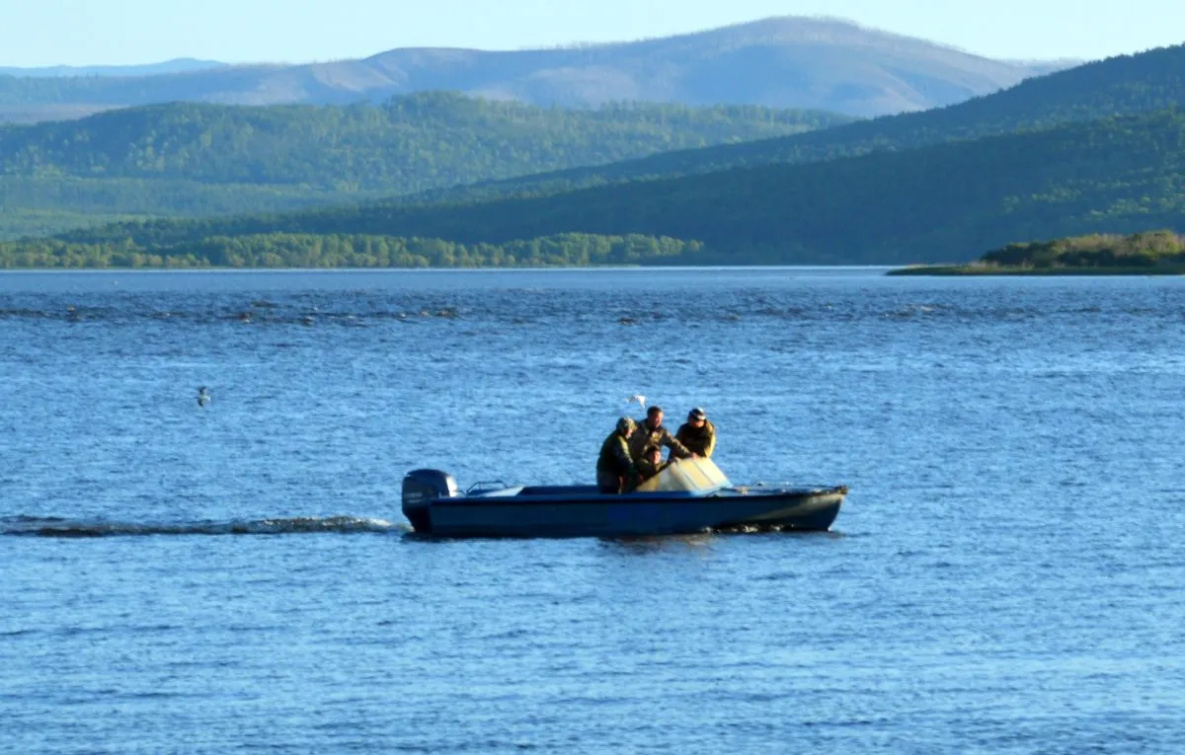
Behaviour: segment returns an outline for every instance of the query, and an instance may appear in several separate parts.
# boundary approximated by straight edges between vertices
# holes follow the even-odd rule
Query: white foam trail
[[[402,523],[394,524],[384,519],[345,516],[284,518],[249,520],[182,522],[116,522],[45,517],[18,516],[0,519],[0,535],[57,537],[70,538],[135,536],[226,535],[345,534],[355,534],[411,531],[408,526]]]

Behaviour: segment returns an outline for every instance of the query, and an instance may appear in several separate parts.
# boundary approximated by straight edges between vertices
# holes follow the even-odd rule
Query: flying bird
[[[208,392],[207,387],[203,386],[198,389],[197,402],[200,407],[205,407],[210,403],[211,397]]]
[[[646,400],[645,396],[639,394],[635,394],[627,398],[626,402],[628,407],[629,404],[636,403],[643,409],[645,409]]]

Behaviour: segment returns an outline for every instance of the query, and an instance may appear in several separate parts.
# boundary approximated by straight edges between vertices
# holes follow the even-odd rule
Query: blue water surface
[[[1185,750],[1185,280],[1173,278],[930,279],[885,277],[880,270],[731,269],[642,271],[3,273],[0,288],[0,751],[19,753],[236,752],[829,752],[1176,753]],[[662,405],[675,426],[691,406],[703,406],[721,433],[717,462],[736,483],[848,484],[853,490],[831,533],[697,536],[648,540],[425,541],[410,535],[398,507],[402,474],[421,465],[450,470],[461,482],[590,483],[597,449],[634,393]],[[197,405],[197,387],[209,386],[210,406]]]

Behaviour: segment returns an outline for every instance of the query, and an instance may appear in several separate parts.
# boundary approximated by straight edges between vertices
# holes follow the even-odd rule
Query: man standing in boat
[[[638,469],[631,455],[629,441],[631,437],[638,434],[636,423],[628,417],[623,417],[618,420],[616,428],[603,443],[596,467],[598,488],[602,494],[620,494],[637,486],[638,479]]]
[[[665,447],[669,448],[669,456],[670,460],[688,458],[696,455],[675,438],[662,424],[664,415],[662,409],[657,406],[652,406],[648,409],[646,419],[637,426],[637,430],[630,439],[629,446],[631,456],[636,463],[642,457],[644,449],[648,446]]]
[[[703,409],[696,407],[689,412],[687,422],[682,425],[674,437],[693,453],[705,458],[711,458],[716,444],[716,434],[714,426],[707,418]]]

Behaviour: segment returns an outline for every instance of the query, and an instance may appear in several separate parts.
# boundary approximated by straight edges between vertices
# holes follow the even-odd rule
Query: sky
[[[1185,42],[1185,3],[1181,0],[974,0],[618,0],[185,0],[0,0],[0,66],[113,65],[152,63],[184,56],[230,62],[306,62],[363,57],[397,47],[436,46],[501,50],[546,47],[583,42],[623,41],[695,31],[781,15],[826,16],[848,19],[872,27],[938,42],[988,57],[1014,59],[1094,59]]]

